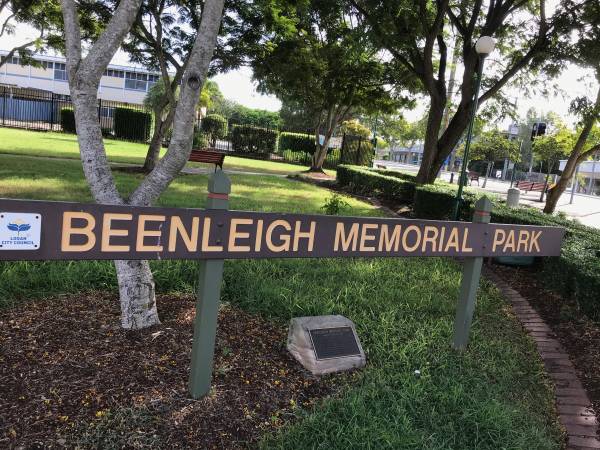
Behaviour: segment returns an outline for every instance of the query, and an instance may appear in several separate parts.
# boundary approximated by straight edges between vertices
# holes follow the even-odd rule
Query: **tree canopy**
[[[519,145],[517,141],[509,139],[506,134],[496,129],[482,132],[474,141],[471,146],[469,159],[489,162],[493,162],[501,159],[508,158],[513,161],[518,161],[520,157],[519,152]],[[464,147],[462,150],[464,154]]]
[[[577,5],[562,3],[551,17],[547,17],[545,0],[538,1],[502,0],[485,3],[462,1],[458,2],[421,0],[350,0],[357,12],[369,25],[368,35],[373,37],[373,43],[389,51],[395,64],[414,79],[419,89],[429,97],[429,111],[424,146],[424,156],[417,179],[422,183],[432,183],[442,164],[459,142],[468,124],[468,118],[472,109],[479,57],[475,50],[475,42],[481,36],[493,36],[497,41],[494,63],[486,69],[479,103],[498,97],[502,88],[509,82],[522,81],[521,85],[524,89],[532,86],[545,87],[541,74],[555,75],[561,67],[556,60],[549,61],[546,57],[550,49],[556,47],[561,39],[568,35],[568,30],[573,24],[563,19],[569,15],[577,16],[580,12]],[[458,103],[446,128],[441,128],[448,97],[447,75],[449,47],[460,45],[459,59],[463,68]]]
[[[352,111],[393,111],[401,98],[396,88],[399,73],[391,69],[365,35],[363,26],[348,15],[345,3],[338,1],[310,0],[293,1],[285,0],[262,0],[258,3],[264,18],[264,42],[256,50],[251,61],[259,91],[274,94],[286,104],[292,104],[311,117],[318,149],[313,160],[313,169],[320,170],[326,155],[329,139],[341,121],[348,117]],[[320,143],[319,135],[326,137]]]

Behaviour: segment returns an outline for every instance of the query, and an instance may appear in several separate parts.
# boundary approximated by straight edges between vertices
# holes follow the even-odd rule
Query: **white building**
[[[579,164],[577,173],[578,175],[576,192],[594,195],[599,195],[598,183],[600,180],[600,161],[594,160],[590,161],[584,161]],[[559,170],[564,170],[567,160],[560,160],[559,165]]]
[[[0,85],[6,85],[38,89],[64,95],[69,95],[65,58],[42,55],[33,58],[41,63],[41,67],[34,67],[30,65],[21,65],[18,57],[13,57],[0,68]],[[98,99],[115,101],[133,104],[142,104],[148,90],[160,77],[159,73],[137,68],[110,64],[101,79],[98,94]],[[0,51],[0,54],[6,55],[7,51]]]
[[[420,165],[421,161],[422,161],[424,144],[419,142],[411,147],[403,147],[394,145],[390,147],[389,152],[390,158],[389,156],[390,161],[398,162],[405,164]]]

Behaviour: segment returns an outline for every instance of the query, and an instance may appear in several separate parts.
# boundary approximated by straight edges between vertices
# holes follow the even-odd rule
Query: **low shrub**
[[[441,185],[425,185],[416,187],[413,206],[413,212],[416,217],[423,219],[428,219],[443,220],[454,219],[454,214],[456,202],[456,186],[447,184]],[[463,200],[461,208],[461,219],[470,221],[471,209],[478,197],[474,192],[463,190]]]
[[[600,255],[600,232],[596,230],[555,215],[547,215],[536,209],[523,207],[517,208],[509,208],[500,204],[496,204],[492,212],[492,222],[546,226],[557,226],[565,228],[566,232],[560,257],[551,257],[543,258],[538,268],[534,273],[543,286],[556,292],[563,297],[574,299],[585,314],[593,320],[600,322]]]
[[[202,132],[206,135],[210,142],[211,146],[216,146],[216,140],[225,138],[227,136],[228,128],[228,124],[226,119],[222,116],[218,114],[210,114],[202,119],[201,124],[201,128]]]
[[[337,166],[337,181],[339,186],[345,188],[354,193],[369,196],[377,196],[387,200],[408,204],[411,204],[414,196],[415,188],[415,184],[409,181],[403,180],[396,177],[383,175],[363,167],[344,165]]]
[[[192,147],[195,149],[203,149],[208,147],[209,145],[209,140],[204,132],[200,130],[196,130],[194,133],[193,138],[193,143]]]
[[[76,133],[76,129],[74,112],[73,108],[62,108],[60,111],[60,121],[63,132],[70,133]]]
[[[341,154],[341,163],[345,164],[370,167],[372,165],[374,149],[372,142],[365,138],[358,136],[345,135],[343,143],[343,150]]]
[[[121,107],[114,108],[114,134],[116,138],[140,142],[147,142],[150,136],[150,132],[152,120],[151,114],[147,112]]]
[[[314,154],[316,147],[315,140],[315,136],[309,134],[301,133],[281,132],[279,136],[279,144],[278,148],[280,153],[285,151],[302,152],[312,155]]]
[[[416,183],[416,176],[417,175],[408,173],[391,170],[383,169],[377,169],[373,168],[375,169],[369,169],[372,171],[383,175],[395,177],[408,181]]]
[[[278,135],[277,131],[265,128],[243,125],[233,125],[231,133],[231,143],[234,151],[244,153],[258,153],[267,155],[267,154],[276,152]]]

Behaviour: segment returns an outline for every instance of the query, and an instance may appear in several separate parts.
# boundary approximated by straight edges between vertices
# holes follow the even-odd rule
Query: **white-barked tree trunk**
[[[188,63],[183,79],[180,98],[176,107],[173,134],[167,153],[128,199],[122,198],[117,189],[107,158],[103,142],[97,108],[97,94],[101,76],[129,31],[139,10],[142,0],[122,0],[103,32],[90,48],[86,55],[82,55],[81,38],[77,6],[74,0],[61,0],[65,31],[66,54],[69,83],[74,110],[79,147],[84,172],[95,201],[102,204],[124,204],[136,206],[151,206],[183,168],[191,151],[195,110],[214,50],[223,12],[224,0],[206,0],[200,25],[193,48],[188,56]],[[160,323],[156,306],[154,279],[147,261],[125,261],[115,261],[120,297],[122,327],[128,329],[140,329]]]

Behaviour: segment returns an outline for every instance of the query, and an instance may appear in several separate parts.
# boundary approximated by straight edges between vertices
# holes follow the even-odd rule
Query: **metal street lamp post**
[[[454,219],[459,221],[462,198],[463,185],[466,181],[466,173],[468,162],[469,153],[472,137],[475,117],[478,106],[479,93],[485,58],[494,50],[495,44],[494,38],[487,36],[482,36],[476,41],[475,49],[479,57],[473,105],[470,117],[465,144],[465,148],[462,162],[460,175],[458,181],[458,186],[455,204]]]

